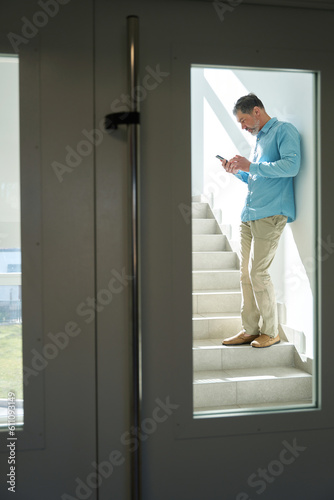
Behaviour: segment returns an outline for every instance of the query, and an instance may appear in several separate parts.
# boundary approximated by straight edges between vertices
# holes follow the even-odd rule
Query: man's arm
[[[256,174],[263,177],[273,178],[282,177],[292,177],[296,176],[300,168],[300,160],[301,156],[300,151],[300,137],[298,131],[292,124],[286,123],[284,127],[280,127],[278,134],[278,147],[280,155],[280,159],[273,162],[250,163],[249,171],[252,175]]]

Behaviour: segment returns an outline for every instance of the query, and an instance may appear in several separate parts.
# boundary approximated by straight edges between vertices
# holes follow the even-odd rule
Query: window
[[[1,107],[0,130],[1,143],[0,152],[0,356],[1,360],[0,365],[0,425],[7,425],[7,405],[8,393],[14,393],[16,401],[16,424],[23,423],[23,384],[22,351],[21,256],[20,179],[19,94],[19,60],[17,56],[0,56],[0,99]]]
[[[316,405],[317,399],[316,388],[317,346],[319,332],[317,313],[318,276],[317,270],[321,245],[317,239],[317,154],[316,145],[317,123],[317,74],[312,72],[197,66],[191,67],[192,190],[193,276],[193,412],[198,416],[254,410],[303,408]],[[280,344],[266,350],[266,355],[248,346],[228,347],[222,345],[223,339],[237,333],[241,330],[240,307],[241,294],[239,280],[239,230],[240,216],[248,187],[232,175],[226,173],[216,155],[231,158],[237,154],[247,157],[251,155],[255,138],[241,129],[232,112],[233,107],[238,98],[252,91],[262,100],[269,116],[295,124],[301,136],[302,160],[301,169],[294,181],[297,216],[296,220],[285,228],[270,272],[274,285],[278,305]]]

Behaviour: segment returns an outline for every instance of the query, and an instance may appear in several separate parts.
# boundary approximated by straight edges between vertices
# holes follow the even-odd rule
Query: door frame
[[[334,371],[327,352],[322,347],[321,336],[323,307],[321,303],[322,275],[322,262],[318,255],[318,298],[315,311],[317,328],[317,341],[315,346],[315,372],[313,378],[313,387],[318,395],[315,407],[285,409],[274,411],[254,411],[243,414],[227,414],[193,417],[192,396],[192,369],[191,352],[192,344],[191,297],[192,291],[191,268],[191,223],[186,224],[182,212],[182,207],[186,206],[191,207],[191,187],[190,90],[190,67],[194,65],[251,68],[250,61],[256,61],[256,69],[306,70],[317,74],[318,91],[317,106],[318,123],[317,132],[318,145],[317,156],[317,241],[321,241],[322,229],[322,221],[321,216],[324,200],[321,196],[322,161],[321,133],[328,119],[324,96],[329,90],[331,77],[329,66],[330,55],[313,51],[299,51],[294,53],[294,58],[298,63],[298,68],[289,66],[285,50],[243,48],[239,49],[228,48],[224,53],[221,48],[211,46],[205,45],[179,45],[174,47],[173,58],[173,113],[179,119],[174,121],[173,150],[174,191],[173,210],[173,253],[179,257],[175,262],[173,272],[173,290],[175,318],[174,327],[175,331],[182,331],[183,335],[177,336],[177,346],[175,343],[176,374],[183,373],[182,379],[174,378],[174,399],[182,404],[175,420],[174,432],[177,438],[193,438],[242,434],[250,434],[260,432],[287,431],[329,427],[334,415],[334,408],[328,388],[322,381],[322,372],[324,365],[334,376]],[[278,412],[281,417],[277,423]],[[185,172],[181,178],[180,171]]]

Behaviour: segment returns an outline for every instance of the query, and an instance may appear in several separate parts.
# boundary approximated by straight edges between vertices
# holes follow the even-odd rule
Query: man
[[[291,123],[281,122],[268,115],[261,101],[256,95],[251,93],[238,99],[233,110],[235,116],[242,129],[257,137],[251,161],[241,156],[237,155],[230,160],[221,160],[226,171],[233,174],[248,185],[248,192],[242,213],[240,230],[241,240],[241,283],[242,301],[241,308],[242,332],[223,341],[222,345],[234,345],[249,344],[253,347],[260,348],[268,347],[280,342],[278,331],[277,307],[273,285],[268,270],[274,258],[280,237],[287,222],[292,222],[295,218],[295,211],[293,177],[297,175],[300,167],[300,137],[296,128]],[[260,330],[260,320],[262,316],[262,325]]]

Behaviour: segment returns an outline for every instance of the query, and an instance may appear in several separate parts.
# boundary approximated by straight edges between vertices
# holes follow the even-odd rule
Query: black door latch
[[[113,113],[105,116],[105,130],[118,130],[118,125],[122,125],[139,124],[140,122],[140,112],[129,112],[125,111],[123,112]]]

